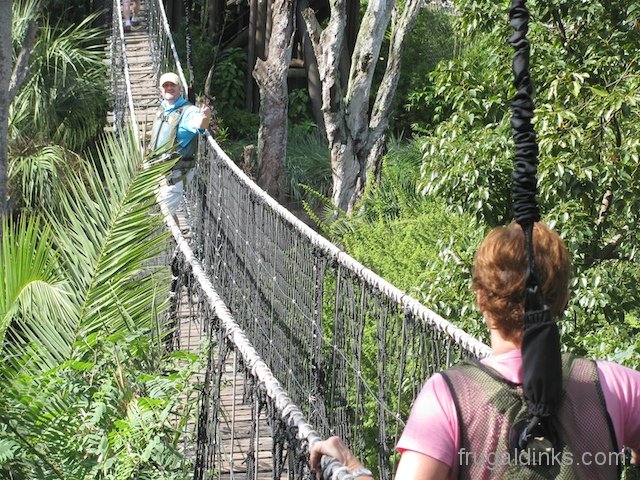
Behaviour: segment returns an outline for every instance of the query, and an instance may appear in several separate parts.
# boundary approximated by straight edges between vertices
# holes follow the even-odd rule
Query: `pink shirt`
[[[427,455],[451,466],[449,478],[457,478],[458,453],[460,443],[457,412],[447,384],[441,374],[435,374],[425,384],[415,401],[405,428],[396,448],[401,453],[408,450]],[[636,449],[640,449],[640,371],[633,370],[608,361],[596,361],[607,409],[611,418],[619,447],[626,446]],[[518,349],[498,355],[492,355],[482,360],[483,363],[495,369],[507,380],[517,383],[522,382],[522,352]]]

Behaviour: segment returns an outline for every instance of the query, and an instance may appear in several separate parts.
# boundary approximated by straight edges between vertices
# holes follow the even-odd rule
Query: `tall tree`
[[[9,96],[9,87],[11,75],[12,57],[12,1],[0,2],[0,36],[3,40],[0,44],[0,220],[5,217],[7,209],[7,172],[8,150],[7,144],[8,132],[8,117],[10,101]]]
[[[24,32],[18,32],[23,34],[22,46],[14,64],[13,57],[13,1],[6,1],[0,7],[0,34],[4,40],[0,49],[0,191],[0,218],[4,218],[8,211],[7,187],[8,143],[9,108],[13,99],[27,78],[29,70],[29,59],[31,51],[36,40],[37,30],[37,24],[32,20],[26,21]],[[38,2],[32,2],[36,9]]]
[[[322,30],[312,9],[305,9],[304,16],[317,60],[322,84],[322,98],[325,126],[331,154],[333,181],[333,202],[336,207],[349,212],[362,195],[367,182],[379,174],[393,97],[397,87],[400,70],[400,55],[405,37],[415,23],[419,10],[424,4],[424,0],[409,0],[403,3],[392,0],[371,0],[363,17],[352,56],[347,85],[342,85],[340,78],[340,59],[346,44],[346,18],[347,0],[331,0],[331,17],[326,27]],[[385,72],[372,107],[369,102],[375,70],[384,38],[389,28],[391,29],[391,40]]]
[[[272,19],[271,34],[268,45],[266,60],[257,59],[253,75],[260,88],[260,127],[258,135],[258,156],[261,160],[259,179],[259,185],[275,198],[280,197],[280,178],[282,170],[282,164],[286,154],[287,134],[288,88],[287,81],[289,65],[291,60],[292,44],[294,24],[294,0],[276,0],[272,7]]]

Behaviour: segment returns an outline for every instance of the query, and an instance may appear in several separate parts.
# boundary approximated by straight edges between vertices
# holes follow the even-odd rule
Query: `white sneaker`
[[[124,31],[126,32],[130,32],[132,28],[132,24],[131,21],[125,21],[124,24]]]

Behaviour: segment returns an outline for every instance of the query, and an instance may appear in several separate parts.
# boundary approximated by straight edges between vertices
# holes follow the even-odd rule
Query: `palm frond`
[[[61,262],[75,291],[78,311],[76,340],[99,334],[122,332],[134,327],[151,327],[155,319],[154,300],[160,279],[164,280],[163,271],[150,266],[149,261],[166,248],[167,233],[162,229],[160,212],[153,213],[155,205],[154,191],[169,167],[162,164],[146,169],[142,167],[142,155],[132,136],[123,142],[108,136],[101,144],[91,170],[83,181],[79,178],[71,181],[65,192],[60,192],[60,210],[57,216],[48,218],[54,228]]]
[[[6,439],[0,438],[0,465],[4,464],[13,459],[16,453],[20,449],[20,445],[14,441],[10,439]]]
[[[36,21],[40,19],[42,8],[42,0],[14,0],[12,10],[13,15],[12,20],[12,30],[13,50],[17,53],[22,46],[22,42],[28,27],[30,21],[34,20]]]
[[[6,227],[2,246],[0,272],[1,295],[0,302],[0,338],[5,340],[4,356],[6,368],[12,371],[43,371],[71,358],[74,346],[96,336],[129,331],[140,328],[156,328],[160,300],[168,297],[163,289],[168,289],[167,267],[153,267],[149,261],[166,248],[167,232],[162,227],[160,214],[155,206],[155,190],[170,165],[159,164],[146,170],[142,165],[142,155],[132,135],[122,141],[108,136],[100,145],[98,155],[70,177],[67,183],[54,185],[59,203],[58,208],[45,212],[48,227],[39,228],[40,222],[32,221],[16,228]]]
[[[12,364],[17,357],[23,357],[37,349],[43,352],[42,362],[46,365],[66,357],[70,352],[70,346],[62,339],[71,332],[65,325],[65,320],[71,317],[74,311],[69,286],[58,267],[52,252],[53,239],[51,229],[46,227],[41,228],[41,222],[34,216],[27,220],[23,217],[19,224],[5,223],[0,254],[0,341],[4,345],[5,367]]]
[[[9,121],[9,144],[22,141],[61,142],[68,148],[78,150],[99,133],[106,118],[107,104],[105,83],[106,67],[103,63],[103,30],[89,26],[98,14],[90,15],[78,24],[67,28],[52,25],[47,18],[38,18],[39,12],[34,8],[22,8],[26,16],[39,19],[40,33],[31,53],[29,77],[10,106]],[[14,15],[14,31],[25,29],[24,20]]]
[[[56,190],[53,186],[65,182],[73,167],[81,163],[82,159],[68,150],[58,145],[48,145],[41,147],[29,147],[20,152],[16,149],[10,153],[8,174],[13,196],[20,196],[14,200],[30,209],[38,206],[44,209],[49,209],[58,202],[55,196]]]

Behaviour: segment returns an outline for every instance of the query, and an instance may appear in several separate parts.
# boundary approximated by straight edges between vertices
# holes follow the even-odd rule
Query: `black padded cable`
[[[522,346],[523,366],[523,387],[528,409],[528,418],[515,425],[512,431],[511,446],[519,449],[528,448],[533,437],[543,437],[551,444],[556,444],[556,436],[551,421],[551,417],[560,401],[562,393],[562,368],[558,327],[545,304],[536,274],[533,247],[533,224],[541,219],[536,199],[537,191],[536,177],[538,161],[538,147],[532,122],[534,107],[532,97],[533,89],[529,72],[530,46],[527,38],[529,14],[525,4],[527,0],[512,0],[509,15],[514,32],[509,41],[515,51],[512,66],[515,86],[517,91],[512,101],[512,114],[511,121],[515,146],[514,170],[512,176],[512,196],[515,220],[523,229],[528,257],[528,267],[525,296],[524,330]]]

